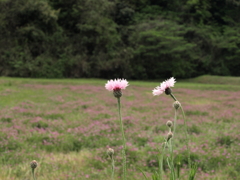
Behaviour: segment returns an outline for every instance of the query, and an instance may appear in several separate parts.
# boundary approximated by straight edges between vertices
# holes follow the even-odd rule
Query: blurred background
[[[240,1],[234,0],[107,0],[0,0],[0,76],[46,78],[105,78],[122,77],[130,79],[158,79],[173,76],[179,78],[190,78],[205,74],[227,76],[240,76]]]

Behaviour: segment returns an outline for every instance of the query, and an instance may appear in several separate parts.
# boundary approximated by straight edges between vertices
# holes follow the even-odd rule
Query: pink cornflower
[[[158,86],[154,89],[152,93],[153,93],[154,96],[159,95],[161,95],[164,91],[167,95],[169,93],[170,95],[171,91],[170,93],[165,91],[168,90],[166,91],[170,90],[170,87],[174,87],[174,85],[176,81],[174,77],[171,78],[161,83],[160,86]]]
[[[121,90],[126,88],[128,85],[128,83],[126,79],[117,79],[113,80],[110,80],[106,83],[105,88],[110,91],[113,91],[114,96],[117,97],[117,98],[122,96],[122,94]]]
[[[110,91],[114,91],[124,89],[128,86],[128,84],[127,80],[123,79],[116,79],[114,80],[110,80],[106,83],[105,88]]]

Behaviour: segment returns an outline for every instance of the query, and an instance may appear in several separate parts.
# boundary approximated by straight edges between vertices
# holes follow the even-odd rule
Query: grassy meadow
[[[115,150],[114,157],[116,162],[115,173],[115,178],[120,180],[122,175],[121,156],[122,141],[117,109],[117,100],[104,86],[107,80],[91,79],[76,79],[75,80],[7,78],[3,76],[0,80],[0,163],[1,169],[0,180],[32,180],[30,162],[35,159],[39,164],[36,170],[36,180],[111,180],[111,162],[105,151],[110,147]],[[221,77],[204,76],[183,81],[177,79],[173,92],[183,106],[188,124],[190,140],[191,159],[198,164],[197,180],[229,180],[240,179],[240,120],[240,78],[228,77]],[[127,161],[128,169],[127,176],[129,180],[144,180],[141,170],[149,177],[158,167],[157,157],[158,153],[158,148],[162,146],[162,142],[168,131],[166,124],[167,120],[173,120],[174,116],[173,102],[172,98],[164,94],[153,97],[152,90],[162,82],[129,81],[130,86],[125,89],[121,98],[123,119],[127,144]],[[176,161],[180,158],[182,179],[186,173],[187,156],[182,115],[178,117],[175,139],[175,149]],[[167,177],[168,171],[167,166],[164,166]]]

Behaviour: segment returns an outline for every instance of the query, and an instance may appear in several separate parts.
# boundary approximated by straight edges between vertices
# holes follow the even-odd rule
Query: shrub
[[[42,121],[40,121],[32,123],[32,127],[37,128],[41,128],[45,129],[49,126],[48,125],[47,123]]]
[[[230,147],[231,145],[234,141],[233,137],[232,137],[228,135],[222,135],[222,136],[217,138],[216,143],[222,146]]]
[[[12,118],[6,117],[2,117],[0,120],[1,122],[5,122],[10,123],[12,122]]]
[[[200,134],[201,132],[201,128],[198,126],[194,124],[192,126],[188,128],[188,132],[191,133]]]

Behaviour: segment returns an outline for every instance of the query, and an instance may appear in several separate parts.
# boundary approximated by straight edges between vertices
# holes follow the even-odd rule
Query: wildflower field
[[[35,174],[37,180],[111,180],[111,161],[106,152],[108,148],[114,149],[115,167],[115,179],[121,179],[122,173],[122,160],[121,151],[122,147],[121,130],[119,124],[116,98],[103,87],[108,80],[89,79],[61,80],[10,78],[1,77],[0,82],[0,180],[32,180],[30,162],[35,159],[38,163]],[[181,103],[185,112],[188,127],[190,154],[192,162],[196,163],[198,168],[195,180],[229,180],[240,179],[240,90],[240,78],[203,76],[195,79],[182,81],[177,79],[173,92]],[[143,171],[149,179],[158,167],[158,150],[162,145],[168,131],[166,124],[167,120],[173,120],[174,116],[173,99],[166,95],[153,96],[152,91],[160,82],[129,81],[129,86],[124,90],[121,99],[122,117],[126,140],[127,180],[144,180]],[[175,139],[174,162],[179,164],[181,168],[181,173],[184,180],[188,161],[183,118],[179,116],[176,127]],[[166,180],[169,171],[165,162],[164,167]]]

